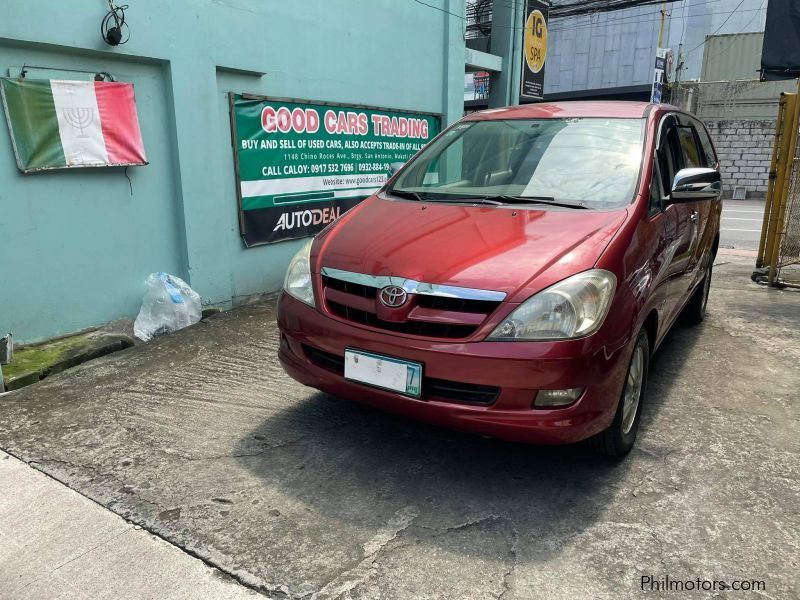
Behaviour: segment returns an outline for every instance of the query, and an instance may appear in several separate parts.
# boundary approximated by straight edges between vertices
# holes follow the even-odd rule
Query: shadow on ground
[[[546,564],[556,560],[572,538],[595,526],[619,492],[626,488],[632,461],[616,461],[594,454],[585,445],[545,446],[515,444],[447,430],[382,412],[321,393],[313,393],[260,424],[236,445],[240,451],[245,447],[254,450],[292,431],[293,442],[281,447],[279,462],[273,452],[240,457],[239,463],[259,479],[265,487],[326,522],[329,529],[362,539],[362,555],[351,556],[346,569],[337,568],[323,587],[326,591],[346,589],[363,593],[390,592],[416,572],[390,567],[397,552],[402,553],[401,563],[418,562],[425,576],[407,587],[408,593],[419,592],[430,578],[452,583],[448,575],[455,561],[480,566],[461,591],[483,589],[488,593],[503,593],[521,543],[532,548],[537,561]],[[678,326],[670,335],[651,364],[651,381],[643,415],[644,424],[653,422],[685,360],[702,335],[702,329]],[[437,573],[436,556],[452,555]],[[384,564],[381,578],[375,571],[375,564]]]
[[[760,288],[749,281],[750,264],[733,262],[716,267],[708,322],[697,328],[675,328],[653,360],[639,440],[629,458],[617,464],[579,447],[540,447],[509,444],[428,426],[315,392],[286,378],[276,361],[277,336],[272,305],[243,307],[167,337],[103,358],[4,397],[0,409],[0,447],[103,505],[272,597],[363,598],[638,598],[640,577],[764,578],[770,597],[795,596],[800,524],[795,501],[800,490],[797,405],[800,322],[795,295]]]

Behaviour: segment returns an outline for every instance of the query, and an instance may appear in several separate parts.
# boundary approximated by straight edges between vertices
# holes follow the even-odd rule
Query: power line
[[[427,3],[420,0],[413,0],[418,4],[431,8],[451,16],[464,20],[466,20],[466,16],[456,14],[439,7]]]
[[[645,13],[624,15],[616,17],[609,17],[603,20],[604,23],[619,21],[624,21],[635,18],[646,17],[656,15],[660,15],[661,11],[659,8],[659,10]],[[554,25],[562,22],[562,20],[566,20],[570,17],[556,17],[550,19],[556,21]],[[708,0],[703,4],[707,5],[719,2],[725,0]],[[604,13],[597,13],[588,15],[590,19],[592,19],[599,14],[606,14]],[[595,23],[582,24],[578,23],[574,26],[589,26]],[[684,16],[678,17],[682,19],[687,18]]]
[[[611,24],[640,24],[649,23],[654,20],[648,17],[660,15],[661,10],[652,12],[605,18],[601,21],[585,23],[578,22],[573,24],[569,23],[577,18],[573,17],[562,17],[550,18],[553,22],[548,31],[554,33],[558,32],[593,28]],[[684,11],[681,16],[670,17],[671,19],[684,21],[684,28],[689,17],[699,17],[728,14],[729,15],[736,11],[712,11],[700,14],[688,15]],[[496,29],[508,29],[521,30],[523,26],[507,26],[489,23]],[[706,5],[719,2],[724,0],[707,0]],[[758,11],[762,9],[748,9],[739,13]],[[605,13],[595,13],[590,15],[590,19],[597,14]],[[566,22],[564,26],[558,27],[562,22]],[[505,6],[512,6],[512,5],[499,2]],[[683,0],[673,0],[677,2]]]
[[[652,15],[657,15],[660,13],[649,13],[646,15],[630,15],[626,17],[617,19],[608,19],[601,22],[593,23],[578,24],[568,27],[557,28],[552,26],[547,30],[553,33],[557,32],[584,29],[589,29],[609,24],[623,24],[625,25],[651,23],[657,20],[656,18],[646,18]],[[698,17],[729,14],[729,19],[736,10],[732,11],[714,11],[705,13],[686,16],[670,16],[671,20],[686,20],[690,17]],[[748,12],[759,12],[764,8],[757,8],[755,9],[749,9],[738,11],[740,14]],[[641,17],[647,17],[642,19]]]
[[[588,29],[614,23],[630,25],[650,23],[654,20],[646,17],[660,15],[660,10],[649,13],[632,15],[606,19],[602,22],[578,24],[567,27],[552,27],[548,30],[553,33],[583,29]],[[608,2],[610,7],[606,12],[595,9],[581,13],[576,13],[565,16],[553,16],[552,7],[550,14],[552,19],[566,19],[570,17],[599,14],[641,6],[656,4],[662,0],[594,0],[594,4],[601,2]],[[690,17],[699,17],[728,14],[728,16],[719,28],[710,35],[715,35],[730,19],[734,13],[759,12],[764,8],[737,11],[746,0],[741,0],[738,6],[731,11],[715,11],[694,15],[685,15],[670,18],[685,20]],[[466,21],[467,17],[449,11],[421,0],[412,0],[418,4],[433,9],[453,17]],[[491,23],[492,27],[496,29],[510,29],[520,31],[525,27],[516,25],[508,26]],[[500,3],[508,7],[519,7],[524,5],[524,1],[508,0],[512,4]],[[704,42],[686,53],[687,55],[704,44]],[[706,4],[722,1],[723,0],[709,0]],[[667,0],[668,3],[678,2],[683,0]],[[623,6],[622,2],[629,3]]]
[[[649,5],[660,4],[663,0],[587,0],[580,2],[574,2],[559,4],[550,8],[550,15],[555,18],[560,17],[575,16],[599,12],[609,12],[633,7]],[[666,3],[671,4],[681,0],[664,0]]]
[[[723,22],[713,33],[706,37],[702,43],[693,48],[687,52],[687,56],[705,44],[709,37],[716,35],[724,26],[735,12],[741,7],[745,0],[741,0],[737,6],[728,16]],[[759,11],[762,9],[758,9]]]
[[[601,14],[639,7],[659,4],[663,1],[670,5],[684,0],[586,0],[551,5],[549,13],[550,19],[564,19],[570,17]],[[511,8],[524,9],[526,5],[526,0],[494,0],[494,3]],[[723,0],[708,0],[708,4]],[[659,14],[660,10],[653,13]]]
[[[718,52],[708,58],[708,62],[728,51],[735,41],[735,38],[732,38],[725,47]],[[758,13],[753,15],[749,21],[745,24],[737,34],[744,33],[747,28],[751,25]],[[762,0],[760,7],[756,10],[760,12],[764,7],[767,0]]]
[[[686,0],[683,0],[683,3],[681,7],[681,18],[683,21],[681,28],[681,35],[679,43],[679,48],[682,46],[688,22],[688,19],[685,14],[686,10]],[[671,28],[671,19],[670,21],[670,30]],[[680,55],[678,58],[680,62]]]
[[[557,18],[615,11],[633,7],[658,4],[663,1],[670,4],[682,0],[587,0],[583,2],[568,3],[551,6],[549,12],[550,18]],[[466,17],[420,0],[414,0],[416,3],[466,21]],[[502,5],[511,8],[524,8],[525,4],[524,0],[510,0],[511,4],[507,2]]]

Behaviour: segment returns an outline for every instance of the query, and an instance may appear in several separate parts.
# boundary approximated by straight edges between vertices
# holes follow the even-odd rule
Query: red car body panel
[[[324,256],[324,266],[377,275],[399,275],[419,281],[506,292],[510,302],[524,301],[553,276],[554,282],[564,278],[559,274],[568,271],[574,273],[574,265],[594,261],[626,218],[626,210],[585,212],[578,221],[571,212],[531,209],[517,210],[429,203],[424,204],[411,200],[386,200],[374,195],[350,211],[352,215],[345,226],[330,228],[321,234],[315,248],[316,256]]]
[[[643,118],[653,109],[678,110],[673,107],[662,105],[655,107],[646,103],[630,101],[589,101],[585,102],[558,102],[529,104],[493,109],[472,113],[461,121],[505,119],[562,118],[600,117],[609,118]]]
[[[351,399],[436,424],[516,441],[551,443],[566,443],[587,437],[607,426],[611,419],[607,409],[607,397],[618,392],[627,367],[626,348],[587,348],[585,340],[564,341],[542,344],[519,343],[512,359],[504,343],[488,342],[443,342],[406,338],[362,329],[329,317],[283,293],[279,307],[279,323],[283,333],[279,354],[284,369],[296,380],[334,395]],[[304,347],[310,346],[341,357],[349,347],[421,362],[425,365],[425,376],[468,383],[483,384],[489,379],[503,382],[502,391],[493,405],[488,407],[438,401],[434,399],[418,400],[354,383],[308,361]],[[531,408],[537,390],[584,386],[591,385],[590,389],[568,409],[544,410]]]
[[[280,359],[287,373],[302,383],[327,392],[440,425],[522,442],[567,443],[582,440],[608,427],[616,410],[637,332],[645,326],[655,349],[703,276],[699,265],[708,264],[719,237],[720,201],[669,205],[657,214],[649,214],[649,188],[657,133],[662,116],[677,108],[625,102],[580,102],[531,105],[472,114],[465,120],[596,116],[647,118],[647,125],[637,197],[622,209],[582,211],[529,208],[463,206],[371,196],[322,232],[312,244],[311,263],[316,309],[283,292],[279,303]],[[396,276],[431,283],[503,292],[507,298],[485,318],[475,318],[475,330],[461,339],[439,339],[357,323],[329,309],[339,298],[337,290],[326,288],[320,271],[324,267],[365,274]],[[603,325],[590,336],[574,340],[486,342],[486,338],[523,300],[559,281],[590,268],[606,269],[617,277],[616,293]],[[349,347],[422,363],[425,378],[478,386],[498,386],[499,394],[489,406],[436,398],[435,394],[416,399],[345,380],[334,364]],[[532,407],[538,389],[586,388],[573,404],[551,410]],[[378,306],[374,310],[386,321],[409,319],[409,311],[395,314]],[[699,225],[689,235],[684,224],[690,211],[700,212]],[[362,298],[352,304],[367,310],[378,299]],[[310,353],[319,351],[332,363],[314,362]],[[435,316],[446,323],[447,312]]]

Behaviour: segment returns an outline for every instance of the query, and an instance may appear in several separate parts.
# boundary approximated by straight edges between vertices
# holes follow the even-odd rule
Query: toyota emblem
[[[392,308],[397,308],[403,305],[407,301],[408,295],[405,289],[396,285],[391,285],[381,289],[380,294],[380,301],[386,306]]]

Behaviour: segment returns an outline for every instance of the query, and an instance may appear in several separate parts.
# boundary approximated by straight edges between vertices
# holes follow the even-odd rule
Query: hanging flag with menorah
[[[135,103],[133,84],[101,81],[40,80],[23,78],[0,78],[0,89],[16,158],[19,169],[25,173],[43,170],[79,167],[135,166],[147,164]]]

